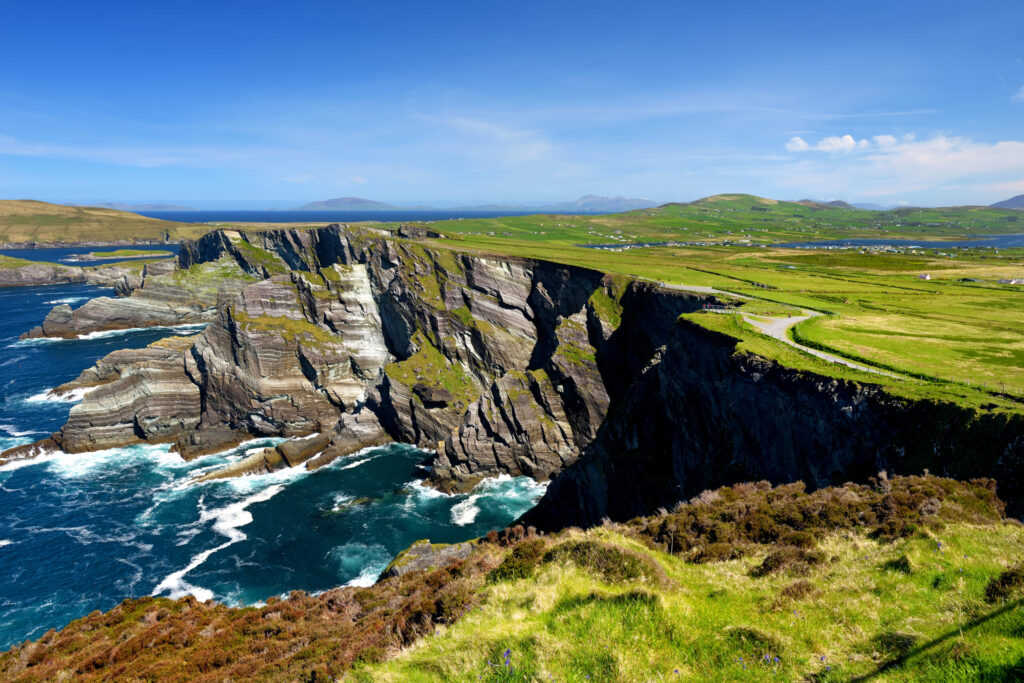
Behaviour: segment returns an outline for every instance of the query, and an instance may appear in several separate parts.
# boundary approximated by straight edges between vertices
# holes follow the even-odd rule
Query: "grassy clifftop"
[[[158,241],[197,237],[208,230],[205,226],[175,223],[144,217],[134,213],[102,208],[65,206],[30,200],[0,200],[0,243],[50,242],[61,243],[91,241],[99,242]]]
[[[869,486],[848,485],[806,494],[799,485],[745,484],[706,493],[672,511],[626,523],[539,537],[520,526],[484,539],[465,561],[389,579],[369,588],[341,588],[316,596],[297,593],[284,600],[270,598],[263,607],[233,609],[212,603],[154,598],[128,601],[106,614],[95,613],[0,656],[0,676],[7,680],[108,680],[120,677],[167,680],[239,680],[464,681],[855,680],[1017,680],[1024,671],[1024,565],[1024,527],[1004,520],[990,481],[963,483],[926,476],[876,480]]]

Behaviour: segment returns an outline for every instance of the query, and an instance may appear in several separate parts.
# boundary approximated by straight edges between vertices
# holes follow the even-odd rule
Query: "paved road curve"
[[[868,366],[859,364],[841,357],[818,350],[798,343],[788,336],[789,329],[801,322],[822,314],[814,311],[804,311],[805,315],[782,318],[772,318],[764,320],[755,319],[747,316],[743,316],[744,320],[768,336],[829,362],[841,364],[857,370],[898,378],[898,375]]]
[[[828,362],[839,364],[862,371],[901,379],[900,375],[857,363],[844,358],[800,344],[789,337],[788,332],[792,327],[801,322],[822,314],[820,312],[804,309],[802,315],[783,318],[777,318],[757,319],[744,315],[743,319],[764,334]],[[685,285],[677,285],[660,282],[658,284],[667,289],[708,294],[719,294],[734,298],[750,300],[752,297],[714,288],[709,286]]]

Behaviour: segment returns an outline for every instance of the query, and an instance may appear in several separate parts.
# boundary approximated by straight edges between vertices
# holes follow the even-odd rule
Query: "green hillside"
[[[177,241],[183,238],[198,237],[209,229],[204,226],[176,223],[141,216],[137,214],[105,208],[64,206],[31,200],[0,200],[0,243],[18,243],[35,242],[58,243],[83,242]]]

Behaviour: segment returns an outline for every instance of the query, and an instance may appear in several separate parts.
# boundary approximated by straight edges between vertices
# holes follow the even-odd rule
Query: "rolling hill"
[[[183,238],[196,237],[207,231],[205,226],[170,222],[108,208],[66,206],[31,200],[0,200],[0,244],[97,242],[115,243],[178,241]]]

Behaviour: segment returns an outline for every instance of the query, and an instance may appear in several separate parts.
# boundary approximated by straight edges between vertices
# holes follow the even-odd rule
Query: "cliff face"
[[[898,399],[880,389],[787,369],[761,358],[735,353],[735,341],[678,318],[701,307],[708,297],[665,290],[646,284],[560,264],[458,253],[381,233],[331,227],[248,234],[220,230],[183,246],[174,272],[150,272],[131,296],[74,310],[62,330],[91,329],[101,310],[123,310],[131,326],[166,324],[167,316],[209,323],[197,336],[110,355],[66,388],[93,387],[52,440],[66,451],[94,450],[144,441],[168,441],[186,457],[220,450],[254,436],[280,436],[288,440],[209,476],[231,476],[305,463],[310,468],[389,438],[435,450],[431,476],[437,486],[466,490],[484,476],[503,473],[555,480],[527,521],[545,529],[636,517],[716,486],[744,480],[805,481],[814,486],[865,478],[884,468],[899,473],[932,472],[956,478],[991,476],[1018,515],[1024,476],[1024,419],[983,413],[946,404]],[[43,443],[3,454],[8,459],[38,452]]]
[[[801,480],[816,488],[865,479],[882,469],[899,473],[930,472],[955,478],[994,477],[1012,515],[1024,514],[1024,417],[988,414],[946,403],[901,400],[877,388],[794,371],[759,357],[736,353],[734,340],[680,319],[669,339],[607,418],[597,436],[578,461],[551,484],[537,507],[525,514],[524,521],[547,529],[598,524],[604,518],[623,520],[672,506],[705,490],[744,480],[767,480],[779,483]]]
[[[646,324],[647,313],[674,317],[702,306],[703,297],[665,293],[589,270],[535,261],[505,261],[433,248],[371,232],[353,232],[334,226],[319,230],[294,230],[247,234],[221,230],[182,247],[177,271],[149,274],[131,296],[53,313],[38,333],[72,335],[104,325],[137,326],[209,321],[201,335],[140,350],[115,352],[63,389],[92,388],[53,439],[62,449],[73,452],[121,446],[142,440],[171,442],[186,457],[219,450],[253,436],[320,437],[303,445],[254,456],[234,473],[261,471],[305,461],[311,466],[391,438],[436,450],[432,476],[441,487],[466,488],[485,476],[505,472],[549,479],[563,470],[596,435],[614,398],[623,394],[633,368],[641,366],[671,326]],[[646,305],[648,313],[625,310]]]

